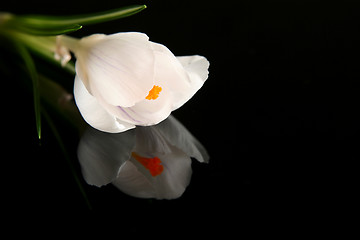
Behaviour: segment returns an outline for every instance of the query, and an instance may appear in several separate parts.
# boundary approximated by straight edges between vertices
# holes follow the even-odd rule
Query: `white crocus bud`
[[[109,35],[95,34],[78,40],[67,36],[58,36],[58,57],[62,59],[66,58],[67,54],[64,47],[73,52],[76,58],[76,74],[74,88],[74,94],[77,105],[84,119],[94,128],[107,132],[122,132],[135,127],[136,125],[147,126],[156,124],[167,118],[173,110],[177,109],[190,99],[201,87],[207,78],[209,63],[203,56],[197,56],[175,57],[170,50],[163,45],[151,42],[145,34],[133,32]]]

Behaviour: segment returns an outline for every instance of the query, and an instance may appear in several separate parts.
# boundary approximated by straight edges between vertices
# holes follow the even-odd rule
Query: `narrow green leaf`
[[[109,21],[126,17],[133,15],[145,9],[147,5],[135,5],[107,11],[89,14],[70,16],[53,16],[35,15],[31,15],[17,16],[11,19],[13,26],[21,27],[28,31],[34,31],[34,34],[44,34],[48,35],[61,34],[78,30],[82,27],[79,25],[87,25],[99,23]],[[50,31],[47,34],[46,31]],[[64,33],[58,33],[62,31]]]
[[[27,49],[21,43],[15,42],[15,46],[17,49],[19,54],[22,58],[29,73],[31,80],[32,80],[33,92],[34,107],[35,113],[36,127],[39,140],[41,139],[41,110],[40,101],[39,82],[38,75],[36,70],[35,65],[31,56]]]
[[[13,24],[13,29],[15,29],[19,31],[34,35],[51,36],[66,34],[79,30],[83,27],[82,26],[77,24],[62,26],[55,26],[53,27],[49,26],[50,27],[44,26],[35,26],[24,24]]]
[[[78,24],[74,23],[70,24],[47,24],[48,21],[46,19],[52,17],[38,16],[40,17],[22,16],[17,16],[9,13],[3,14],[0,13],[0,23],[2,28],[8,31],[13,31],[15,30],[19,32],[35,35],[49,36],[53,36],[57,35],[66,34],[76,31],[82,28],[82,26]],[[42,20],[38,20],[42,18]]]

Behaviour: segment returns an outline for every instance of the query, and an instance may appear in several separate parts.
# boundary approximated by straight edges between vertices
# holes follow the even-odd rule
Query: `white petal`
[[[82,169],[82,173],[84,178],[88,184],[100,187],[114,181],[118,174],[120,168],[125,162],[129,160],[131,152],[135,143],[135,131],[128,131],[124,133],[116,134],[105,133],[92,128],[89,128],[84,134],[81,139],[78,148],[78,158]]]
[[[178,148],[188,155],[196,159],[200,162],[209,162],[209,156],[206,150],[202,144],[179,122],[176,118],[171,115],[168,119],[153,127],[153,128],[157,130],[157,134],[161,134],[167,141],[169,143],[174,146]],[[135,131],[139,131],[142,129],[138,129]],[[138,139],[137,142],[138,145]]]
[[[208,71],[209,66],[209,62],[205,57],[197,55],[192,55],[194,56],[183,56],[177,57],[177,58],[188,73],[188,74],[192,74],[196,75],[199,79],[191,79],[191,81],[197,81],[204,82],[208,77],[209,72]]]
[[[115,117],[111,115],[101,106],[96,98],[90,95],[90,94],[87,90],[78,76],[76,75],[74,85],[74,97],[79,110],[86,122],[95,128],[102,131],[114,133],[118,132],[122,132],[130,129],[135,127],[134,125],[126,123],[127,122],[122,122]]]
[[[84,82],[85,86],[92,95],[101,95],[104,100],[108,103],[115,106],[129,107],[140,101],[146,97],[149,91],[153,87],[154,77],[154,56],[152,48],[147,36],[139,33],[120,33],[108,36],[99,34],[86,37],[80,40],[80,48],[75,52],[77,59],[77,72]]]
[[[196,55],[194,56],[188,56],[176,57],[182,65],[186,71],[189,77],[189,81],[190,87],[184,95],[181,95],[174,99],[173,106],[173,110],[174,110],[180,107],[185,103],[201,88],[208,77],[208,73],[209,63],[206,58],[201,56]]]
[[[206,58],[198,55],[192,56],[175,57],[171,52],[171,51],[161,44],[153,43],[151,44],[155,52],[156,63],[155,64],[155,69],[156,79],[160,78],[167,82],[169,88],[172,90],[173,100],[172,111],[182,106],[186,102],[201,88],[208,76],[209,63]]]
[[[186,72],[181,64],[173,54],[170,50],[163,45],[155,43],[151,43],[154,50],[155,56],[155,71],[156,79],[167,83],[169,87],[172,91],[182,93],[188,89],[190,85],[189,84],[189,78]]]
[[[141,122],[136,125],[147,126],[157,124],[167,118],[171,114],[172,108],[172,99],[173,97],[171,92],[166,81],[161,81],[164,80],[156,76],[157,80],[154,85],[160,86],[162,89],[157,99],[152,100],[144,99],[136,104],[132,107],[123,109],[128,112],[128,116],[131,116]]]
[[[172,94],[169,90],[165,82],[157,81],[155,84],[162,87],[161,91],[158,98],[154,100],[149,100],[145,98],[131,107],[114,106],[109,104],[100,96],[96,96],[97,99],[102,106],[112,115],[116,116],[116,118],[122,121],[132,125],[144,126],[148,126],[156,124],[162,121],[167,118],[170,114],[172,110]]]
[[[171,101],[168,101],[165,96],[165,91],[162,97],[159,97],[156,101],[150,100],[145,99],[134,106],[129,108],[118,106],[114,106],[107,103],[103,100],[101,96],[96,96],[99,103],[107,112],[123,123],[125,123],[131,126],[137,125],[140,126],[148,126],[156,124],[165,119],[170,115],[171,111]]]

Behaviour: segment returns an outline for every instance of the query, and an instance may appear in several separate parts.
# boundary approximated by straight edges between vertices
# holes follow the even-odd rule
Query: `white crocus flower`
[[[64,64],[69,58],[69,54],[64,49],[68,49],[74,53],[76,58],[76,73],[74,91],[76,103],[83,117],[90,125],[99,130],[112,133],[121,132],[133,128],[137,125],[146,126],[157,124],[168,117],[172,111],[180,107],[192,97],[201,87],[207,78],[209,63],[204,57],[197,55],[193,56],[175,57],[170,50],[163,45],[151,42],[145,34],[133,32],[108,35],[96,34],[80,39],[80,40],[65,36],[58,37],[57,58],[62,58]]]
[[[190,181],[192,173],[191,164],[191,156],[201,162],[208,162],[209,157],[205,149],[197,139],[178,121],[174,117],[170,116],[169,118],[157,125],[148,127],[139,127],[124,133],[114,134],[105,133],[91,128],[85,133],[80,142],[78,148],[78,156],[81,166],[83,175],[88,184],[100,187],[107,184],[112,183],[123,192],[134,197],[164,199],[172,199],[180,197],[184,192]]]

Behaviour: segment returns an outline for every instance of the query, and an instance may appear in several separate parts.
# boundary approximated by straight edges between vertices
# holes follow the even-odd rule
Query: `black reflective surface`
[[[121,31],[137,31],[146,33],[152,41],[164,44],[176,55],[202,54],[210,61],[209,78],[203,87],[187,104],[173,113],[209,151],[210,163],[206,165],[193,161],[193,176],[189,186],[181,198],[170,201],[143,200],[130,197],[111,186],[99,188],[89,186],[82,180],[87,195],[94,211],[117,212],[129,219],[150,216],[168,215],[177,216],[181,213],[206,226],[218,226],[229,213],[236,216],[239,222],[247,222],[262,215],[266,219],[281,215],[285,219],[299,215],[310,221],[314,220],[312,216],[327,216],[337,212],[333,207],[339,201],[352,198],[350,187],[355,177],[352,164],[359,160],[359,105],[360,99],[359,34],[358,3],[318,3],[298,1],[190,1],[149,1],[147,10],[130,18],[88,27],[73,35],[80,37],[97,32],[110,33]],[[18,59],[5,52],[1,63],[12,73],[10,78],[2,72],[2,135],[4,140],[2,163],[2,195],[3,207],[18,213],[51,212],[68,211],[74,214],[88,210],[69,168],[47,124],[43,123],[43,137],[40,147],[36,137],[31,95],[22,84],[23,74],[13,65]],[[130,4],[134,1],[105,1],[82,4],[77,2],[69,8],[72,1],[53,2],[49,7],[33,1],[29,6],[12,4],[0,10],[21,13],[63,14],[91,12]],[[78,139],[77,131],[53,113],[75,171],[80,174],[76,154]],[[44,71],[63,82],[70,92],[72,87],[72,76],[51,73],[53,69],[45,64]],[[141,228],[126,221],[125,225],[134,231]],[[207,214],[220,217],[203,218]]]

